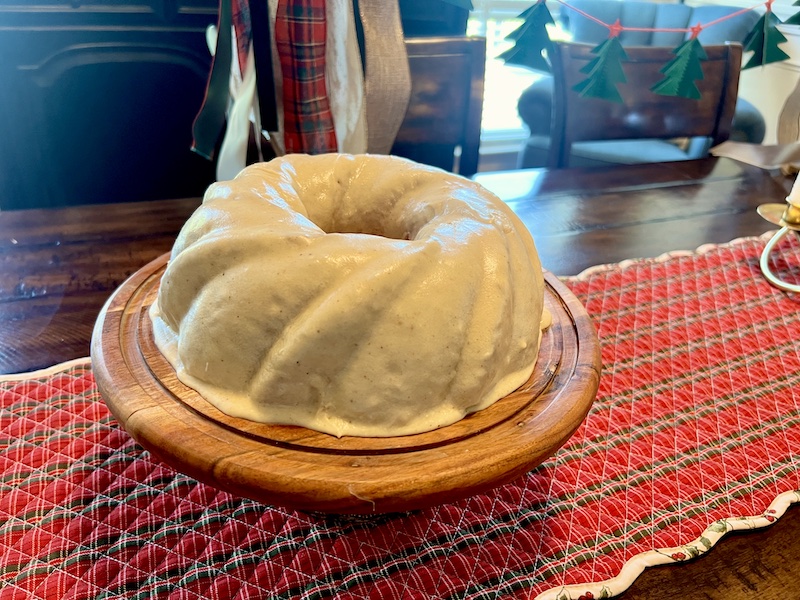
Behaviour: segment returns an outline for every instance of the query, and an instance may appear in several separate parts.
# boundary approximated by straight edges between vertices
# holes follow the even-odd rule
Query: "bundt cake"
[[[531,235],[505,204],[473,181],[397,157],[333,154],[316,156],[294,155],[247,167],[232,181],[214,183],[179,235],[150,312],[156,344],[182,381],[226,414],[266,423],[298,425],[337,436],[393,436],[424,432],[450,424],[497,401],[524,383],[532,373],[547,312],[543,310],[544,281]]]

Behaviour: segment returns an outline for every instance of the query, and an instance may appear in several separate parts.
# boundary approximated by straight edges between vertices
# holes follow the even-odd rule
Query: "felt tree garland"
[[[779,44],[786,42],[787,38],[777,29],[777,25],[781,24],[780,20],[770,9],[761,17],[744,41],[744,51],[753,51],[753,55],[743,68],[746,69],[774,62],[779,62],[789,58],[788,54],[779,48]]]
[[[550,66],[546,56],[551,46],[551,41],[546,26],[555,24],[551,14],[544,0],[538,0],[535,4],[524,11],[520,16],[524,23],[506,37],[515,41],[515,45],[498,56],[508,64],[513,64],[528,67],[539,71],[550,72]]]
[[[666,77],[651,87],[652,91],[658,94],[670,96],[677,96],[694,99],[698,99],[702,96],[695,82],[703,79],[702,61],[707,59],[707,54],[696,37],[691,37],[672,52],[677,56],[660,70]]]
[[[617,88],[618,83],[626,83],[626,77],[621,64],[628,58],[617,35],[605,41],[591,51],[597,56],[580,70],[587,74],[587,78],[572,88],[580,95],[589,97],[602,98],[622,103],[622,98]]]
[[[573,88],[582,95],[622,102],[617,86],[625,81],[623,64],[626,57],[618,38],[626,28],[618,22],[607,24],[583,12],[582,15],[609,29],[609,38],[592,50],[598,56],[582,70],[588,77]],[[545,0],[537,0],[535,4],[524,11],[519,17],[524,22],[506,37],[515,42],[511,48],[498,56],[507,63],[522,66],[538,71],[551,72],[548,55],[552,42],[546,27],[554,22]],[[676,55],[661,71],[665,77],[650,89],[658,94],[698,99],[700,94],[695,81],[703,79],[702,61],[706,59],[706,54],[697,37],[702,30],[744,12],[740,11],[706,24],[698,24],[684,30],[690,37],[672,52]],[[782,22],[772,11],[772,0],[768,0],[764,4],[766,11],[743,41],[744,51],[754,53],[742,68],[746,69],[786,60],[790,57],[779,46],[788,40],[777,28]],[[785,22],[788,24],[800,24],[800,11]],[[639,31],[665,31],[658,28],[635,28]],[[562,0],[557,0],[567,11],[573,7]],[[800,6],[800,0],[796,0],[793,5]]]

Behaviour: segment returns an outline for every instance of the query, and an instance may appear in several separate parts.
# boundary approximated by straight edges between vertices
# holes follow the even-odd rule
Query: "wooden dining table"
[[[745,236],[756,236],[777,228],[756,213],[759,204],[783,201],[792,182],[782,176],[724,158],[707,159],[665,164],[621,166],[601,169],[533,170],[477,174],[476,179],[508,203],[533,234],[544,268],[559,276],[574,275],[591,266],[680,250],[692,250],[706,243],[721,243]],[[104,303],[126,278],[170,249],[181,226],[201,202],[198,198],[126,203],[82,205],[77,197],[74,206],[45,210],[37,209],[0,212],[0,373],[26,372],[88,355],[93,326]],[[800,510],[792,507],[776,524],[767,529],[727,535],[707,556],[676,566],[647,569],[622,598],[782,599],[796,597],[800,562]]]

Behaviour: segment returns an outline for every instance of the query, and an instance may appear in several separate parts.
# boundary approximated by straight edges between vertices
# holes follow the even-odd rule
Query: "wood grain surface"
[[[594,326],[579,301],[555,276],[547,275],[546,304],[554,320],[543,336],[541,354],[531,378],[520,389],[489,407],[450,426],[415,435],[383,438],[336,437],[299,427],[264,424],[227,416],[179,381],[174,370],[156,348],[147,311],[154,301],[169,256],[165,255],[143,267],[112,296],[99,316],[92,341],[92,364],[99,389],[116,418],[141,445],[178,470],[224,490],[270,504],[321,512],[376,513],[412,510],[465,497],[515,479],[536,466],[561,446],[581,423],[596,396],[600,374],[600,349]]]
[[[742,236],[757,235],[777,228],[757,215],[756,208],[764,202],[783,202],[787,191],[766,172],[731,160],[709,159],[649,165],[634,165],[597,169],[573,169],[561,171],[533,170],[477,175],[477,180],[505,200],[521,218],[532,233],[544,267],[559,275],[574,275],[591,266],[603,263],[616,263],[630,258],[651,257],[673,250],[693,250],[706,243],[723,243]]]
[[[754,213],[758,204],[783,201],[794,181],[727,159],[712,158],[678,163],[553,171],[521,171],[479,175],[479,179],[500,193],[521,216],[533,234],[544,266],[557,275],[575,274],[592,265],[645,256],[654,256],[670,250],[691,250],[704,243],[720,242],[777,229]],[[105,301],[127,277],[171,248],[180,226],[199,204],[198,198],[176,200],[42,210],[0,211],[0,371],[7,373],[46,367],[65,360],[88,356],[92,328]],[[725,600],[772,600],[797,598],[800,585],[800,509],[792,507],[777,523],[768,529],[727,536],[707,555],[693,562],[645,571],[622,597],[626,600],[678,598]]]

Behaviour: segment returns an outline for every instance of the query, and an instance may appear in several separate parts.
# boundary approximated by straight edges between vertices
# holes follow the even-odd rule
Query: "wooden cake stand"
[[[154,301],[169,255],[165,255],[147,265],[127,280],[106,303],[94,328],[91,355],[97,385],[112,413],[139,444],[173,468],[222,490],[262,502],[302,510],[336,513],[380,513],[412,510],[474,495],[522,476],[555,452],[579,426],[596,396],[600,371],[600,348],[594,327],[578,299],[553,275],[545,272],[546,302],[554,321],[544,335],[536,368],[529,381],[512,394],[450,426],[423,434],[386,438],[336,437],[295,426],[268,425],[227,416],[179,381],[174,371],[155,346],[147,310]]]

